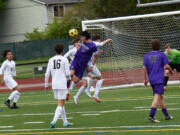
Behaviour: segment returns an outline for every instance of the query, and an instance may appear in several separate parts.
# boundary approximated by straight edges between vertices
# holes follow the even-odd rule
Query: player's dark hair
[[[90,33],[87,31],[83,31],[81,34],[81,36],[83,36],[87,39],[85,40],[89,40],[91,37]]]
[[[100,36],[98,35],[94,35],[92,39],[94,41],[100,40]]]
[[[159,39],[152,39],[151,41],[151,45],[153,50],[160,50],[160,48],[161,44]]]
[[[4,50],[2,56],[3,54],[3,58],[7,58],[6,57],[9,51],[10,52],[12,51],[10,50]]]
[[[61,44],[57,44],[54,46],[54,50],[55,50],[57,54],[61,54],[63,52],[64,48],[64,44],[59,43]]]
[[[78,43],[80,40],[81,39],[77,37],[77,39],[76,37],[73,41],[73,44]]]
[[[165,49],[170,48],[171,48],[171,44],[167,43],[169,44],[166,44]]]

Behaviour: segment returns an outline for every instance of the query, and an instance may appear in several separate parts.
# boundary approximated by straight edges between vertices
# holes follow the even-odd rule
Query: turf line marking
[[[0,128],[13,128],[15,126],[0,126]]]
[[[80,114],[83,116],[97,116],[101,114],[97,113],[95,114]]]
[[[134,112],[143,111],[147,111],[151,110],[148,108],[146,109],[136,109],[122,110],[113,110],[99,111],[91,111],[79,112],[75,112],[65,113],[68,114],[86,114],[97,113],[101,113],[99,114],[103,113],[107,113],[120,112]],[[50,115],[54,115],[54,113],[33,113],[31,114],[19,114],[5,115],[0,115],[0,117],[7,117],[22,116],[40,116],[45,115],[43,116]],[[180,108],[168,108],[168,110],[171,110],[176,111],[180,110]],[[157,109],[160,110],[162,109]]]
[[[40,124],[45,123],[43,121],[39,122],[41,121],[37,122],[24,122],[24,124]]]
[[[87,127],[71,128],[55,128],[55,130],[81,130],[96,129],[113,129],[124,130],[122,129],[127,130],[131,130],[131,131],[135,129],[136,127],[138,131],[139,130],[146,130],[143,128],[166,128],[166,129],[170,127],[180,127],[180,125],[176,124],[172,125],[161,125],[147,126],[141,125],[143,126],[122,126],[106,127]],[[20,131],[18,132],[23,131],[45,131],[52,130],[54,129],[46,128],[44,129],[14,129],[0,130],[0,132],[11,132],[18,131],[16,132]],[[158,129],[147,129],[150,130],[160,130]],[[180,131],[180,128],[179,129]]]

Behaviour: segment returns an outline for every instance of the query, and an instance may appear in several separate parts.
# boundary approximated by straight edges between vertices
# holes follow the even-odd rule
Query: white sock
[[[8,99],[10,100],[15,99],[13,98],[17,95],[18,91],[16,90],[14,91],[10,94],[10,95]]]
[[[79,97],[86,88],[86,86],[85,88],[83,84],[79,89],[76,95],[75,94],[76,98],[80,98]]]
[[[77,84],[73,81],[72,80],[69,90],[70,93],[72,90],[76,85]]]
[[[90,92],[90,89],[93,83],[93,79],[91,78],[90,77],[89,81],[86,91]]]
[[[60,108],[62,108],[61,115],[61,117],[63,121],[63,123],[67,123],[68,122],[66,117],[65,108],[64,106]]]
[[[103,82],[103,79],[99,80],[98,80],[96,84],[96,87],[94,95],[96,97],[98,97],[99,92]]]
[[[58,106],[56,107],[58,108],[56,108],[54,116],[53,121],[54,122],[56,123],[60,116],[61,115],[62,107]]]
[[[18,94],[17,92],[14,98],[13,103],[17,103],[20,97],[20,93],[21,94],[19,91]]]

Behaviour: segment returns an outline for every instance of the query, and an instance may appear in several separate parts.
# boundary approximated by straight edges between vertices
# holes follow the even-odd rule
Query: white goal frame
[[[118,21],[123,20],[136,19],[143,18],[156,17],[161,16],[176,15],[180,15],[180,10],[176,11],[167,12],[157,13],[150,14],[138,15],[132,16],[120,17],[112,18],[102,19],[90,20],[86,20],[82,21],[82,30],[84,31],[90,29],[88,30],[93,29],[95,28],[88,28],[88,26],[94,26],[98,27],[94,29],[106,29],[103,25],[99,24],[97,26],[97,23],[106,22]],[[115,86],[104,87],[100,89],[103,89],[101,90],[106,89],[113,89],[127,87],[142,86],[144,86],[144,83],[135,83],[133,84],[127,84]],[[172,81],[168,81],[168,84],[179,84],[179,80],[174,80]],[[89,25],[87,24],[91,23],[91,25]],[[94,24],[96,25],[93,25]]]

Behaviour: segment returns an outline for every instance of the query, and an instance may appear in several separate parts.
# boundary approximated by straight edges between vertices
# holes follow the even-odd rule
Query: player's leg
[[[14,109],[18,108],[15,103],[14,105],[15,102],[16,104],[20,96],[20,91],[19,93],[20,90],[17,83],[13,78],[9,77],[8,77],[4,79],[6,85],[9,89],[13,90],[9,97],[8,98],[4,103],[10,108]],[[15,100],[12,107],[10,107],[10,101],[14,99]]]
[[[166,91],[167,90],[166,85],[167,87],[167,83],[169,79],[169,70],[167,68],[164,72],[164,90]]]
[[[87,87],[88,83],[87,84],[87,79],[85,77],[82,81],[83,84],[82,85],[79,89],[77,93],[73,98],[74,98],[74,103],[77,104],[78,104],[78,99],[83,92],[84,92]]]
[[[17,103],[20,97],[21,93],[21,88],[20,90],[19,86],[17,86],[14,88],[13,89],[16,93],[16,94],[13,101],[13,106],[12,104],[11,109],[15,109],[18,108]]]
[[[91,75],[89,73],[88,76],[89,77],[87,89],[85,91],[86,95],[90,98],[92,98],[90,90],[92,86],[93,82],[93,79]]]
[[[169,120],[174,118],[173,117],[169,115],[164,102],[164,97],[165,96],[161,95],[160,100],[160,106],[165,117],[165,120]]]
[[[73,124],[68,122],[66,117],[65,108],[64,106],[67,92],[67,90],[53,90],[55,100],[56,99],[58,99],[58,105],[55,111],[54,117],[53,120],[50,125],[51,125],[51,128],[55,128],[55,125],[60,116],[61,116],[61,117],[63,121],[63,126],[70,126]]]

